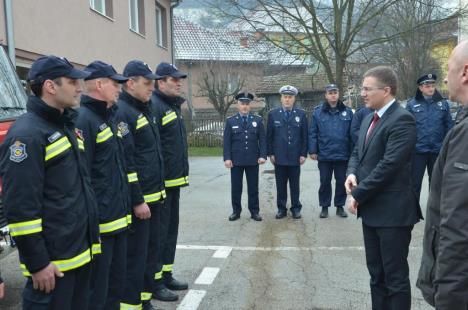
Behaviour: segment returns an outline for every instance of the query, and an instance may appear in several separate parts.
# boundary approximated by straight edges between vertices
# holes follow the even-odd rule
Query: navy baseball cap
[[[90,75],[84,79],[87,80],[91,80],[99,78],[108,78],[113,80],[119,83],[123,83],[127,81],[129,79],[117,73],[113,66],[97,60],[92,62],[87,66],[83,70],[90,73]]]
[[[435,83],[437,76],[434,74],[428,74],[421,76],[417,81],[417,83],[418,85],[429,84]]]
[[[138,60],[133,60],[129,62],[128,62],[124,69],[123,74],[125,77],[142,76],[148,79],[154,80],[159,79],[160,79],[160,77],[152,73],[152,72],[149,66],[145,62]]]
[[[162,62],[157,66],[155,74],[161,77],[163,77],[170,76],[176,78],[186,78],[187,74],[180,71],[178,69],[175,65],[164,62]]]
[[[235,97],[236,100],[244,102],[250,102],[254,99],[254,95],[250,93],[246,92],[244,92],[237,94]]]
[[[335,84],[330,84],[326,86],[325,89],[326,92],[336,90],[336,91],[339,90],[338,86]]]
[[[67,59],[63,57],[59,57],[52,55],[39,57],[32,65],[28,75],[27,81],[31,84],[41,84],[48,79],[51,80],[61,77],[66,77],[72,79],[83,79],[89,76],[91,73],[76,69]]]

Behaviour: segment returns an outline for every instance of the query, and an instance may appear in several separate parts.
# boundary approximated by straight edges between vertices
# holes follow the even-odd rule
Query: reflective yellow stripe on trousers
[[[142,304],[134,305],[124,303],[120,303],[120,310],[141,310],[142,308]]]
[[[128,223],[127,220],[127,216],[125,216],[119,219],[106,223],[99,224],[100,233],[107,233],[115,231],[122,228],[126,227]]]
[[[143,301],[147,301],[151,300],[152,296],[152,293],[148,292],[142,292],[141,295],[141,300]]]
[[[174,187],[184,185],[189,183],[188,180],[188,176],[180,178],[169,180],[165,180],[165,187],[169,188],[170,187]]]
[[[89,248],[80,254],[72,258],[63,260],[58,260],[52,261],[57,267],[59,270],[63,272],[78,268],[82,266],[91,261],[91,251]],[[31,276],[31,275],[24,264],[20,264],[21,268],[23,272],[23,275],[27,276]]]
[[[162,199],[160,198],[164,198],[163,199],[166,197],[166,193],[164,189],[163,191],[151,194],[145,195],[144,194],[144,199],[146,203],[156,202]]]
[[[138,181],[138,177],[136,172],[132,172],[134,173],[128,173],[127,175],[128,181],[129,183],[136,182]]]
[[[11,236],[15,237],[18,236],[31,234],[41,232],[42,230],[42,219],[38,219],[34,220],[14,223],[8,225]]]
[[[173,268],[173,264],[169,264],[167,265],[163,265],[162,270],[164,272],[172,272]]]

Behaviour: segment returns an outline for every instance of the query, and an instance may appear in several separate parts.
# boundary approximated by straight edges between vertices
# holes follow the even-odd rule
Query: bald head
[[[449,100],[454,101],[466,106],[468,105],[468,39],[458,44],[453,50],[448,62],[448,69],[447,76],[445,82],[447,85],[449,93]]]

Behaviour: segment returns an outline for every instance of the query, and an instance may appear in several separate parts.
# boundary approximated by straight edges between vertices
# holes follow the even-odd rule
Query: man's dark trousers
[[[235,166],[231,168],[231,197],[232,201],[233,213],[237,213],[240,214],[242,210],[241,203],[241,198],[243,186],[243,176],[245,171],[247,181],[248,191],[248,208],[251,214],[259,214],[259,199],[258,186],[259,182],[258,178],[259,170],[258,164],[253,166]]]
[[[162,207],[160,212],[161,216],[160,223],[161,231],[160,229],[161,239],[161,259],[163,276],[166,273],[172,274],[172,272],[176,249],[178,235],[179,217],[180,187],[176,187],[172,188],[166,188],[166,196],[163,207]]]
[[[37,290],[33,288],[33,282],[31,277],[28,277],[26,285],[23,294],[23,310],[80,310],[88,308],[90,290],[91,268],[92,268],[90,263],[76,269],[64,272],[64,277],[60,278],[55,277],[55,288],[51,293],[46,294],[42,291]]]
[[[127,230],[112,234],[101,234],[101,240],[102,254],[96,255],[93,261],[93,268],[91,284],[91,296],[89,304],[89,309],[97,310],[106,309],[119,309],[125,287],[127,255]]]
[[[370,283],[372,304],[372,309],[377,310],[409,310],[411,307],[411,288],[409,278],[409,267],[407,261],[408,252],[413,226],[393,227],[371,227],[363,224],[364,245],[365,245],[367,267],[371,277]]]
[[[148,251],[147,255],[145,277],[144,284],[144,288],[142,296],[142,301],[147,301],[151,300],[153,290],[154,290],[155,277],[160,268],[161,254],[161,246],[160,219],[161,215],[160,215],[163,204],[162,202],[155,203],[149,204],[151,212],[148,246]]]
[[[301,211],[302,206],[299,200],[300,192],[299,184],[300,178],[300,165],[295,166],[275,165],[275,173],[277,192],[277,203],[278,211],[286,212],[287,194],[287,184],[289,180],[291,203],[291,211],[296,212]]]
[[[334,205],[337,207],[341,207],[345,205],[346,197],[346,191],[344,185],[346,179],[347,161],[319,161],[318,166],[320,174],[319,203],[320,207],[328,207],[331,205],[332,189],[331,182],[333,173],[336,181],[335,184],[335,188]]]
[[[418,200],[420,199],[420,194],[423,180],[426,169],[427,168],[429,179],[429,185],[430,185],[433,167],[438,155],[437,153],[414,153],[412,160],[412,180],[413,188],[417,196]]]

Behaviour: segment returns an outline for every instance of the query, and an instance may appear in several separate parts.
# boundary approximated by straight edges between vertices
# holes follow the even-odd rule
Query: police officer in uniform
[[[344,185],[346,178],[347,163],[351,153],[352,143],[350,130],[353,113],[351,109],[345,106],[339,98],[339,90],[336,84],[330,84],[325,87],[325,101],[316,107],[311,116],[311,122],[309,130],[309,139],[308,143],[310,158],[313,160],[318,160],[318,166],[320,173],[319,203],[322,208],[320,218],[328,218],[328,209],[331,204],[332,193],[331,180],[333,173],[336,181],[334,202],[336,209],[336,214],[344,219],[347,215],[343,208],[346,200],[346,191]]]
[[[129,209],[129,194],[126,168],[121,134],[117,130],[117,124],[115,116],[116,108],[115,104],[121,91],[121,84],[126,82],[128,78],[122,76],[110,65],[100,61],[94,61],[83,70],[91,74],[85,79],[87,94],[81,97],[81,103],[76,124],[78,132],[84,143],[86,158],[93,188],[98,205],[100,222],[99,226],[102,246],[102,255],[98,256],[94,262],[92,279],[91,283],[92,293],[90,298],[89,309],[118,309],[122,298],[125,282],[127,247],[127,233]]]
[[[259,164],[264,164],[266,160],[266,140],[262,117],[250,114],[250,103],[254,97],[251,93],[243,92],[236,95],[238,113],[231,117],[227,118],[223,137],[224,141],[223,153],[224,161],[226,168],[231,169],[231,196],[233,212],[229,217],[229,221],[234,221],[240,218],[242,189],[244,170],[246,175],[248,188],[248,204],[252,219],[256,221],[263,220],[259,214],[258,177],[259,179]]]
[[[0,151],[0,163],[3,186],[2,198],[11,234],[15,239],[19,252],[21,267],[24,275],[28,277],[23,293],[23,309],[87,309],[91,271],[90,263],[93,255],[100,252],[97,206],[87,172],[83,141],[75,129],[76,112],[71,108],[79,105],[79,98],[81,91],[79,80],[86,77],[90,74],[76,69],[66,59],[54,56],[44,56],[38,58],[31,67],[28,78],[33,95],[28,100],[27,113],[18,118],[9,131]]]
[[[125,153],[131,194],[132,218],[132,224],[128,238],[127,274],[124,297],[121,303],[121,309],[153,309],[150,302],[152,297],[154,276],[157,267],[158,253],[160,253],[160,237],[159,233],[160,219],[160,212],[165,194],[163,182],[164,170],[159,134],[155,118],[149,107],[149,102],[154,86],[154,80],[158,78],[151,70],[147,64],[138,60],[132,60],[125,66],[123,75],[128,78],[117,104],[117,126],[122,137]]]
[[[430,184],[431,180],[432,170],[444,139],[449,130],[453,127],[454,123],[451,116],[449,103],[439,94],[435,87],[435,82],[437,78],[436,74],[428,74],[420,77],[417,81],[418,87],[415,97],[408,102],[406,109],[413,114],[416,120],[417,132],[417,141],[412,161],[412,182],[414,190],[419,200],[422,182],[426,168],[427,168]]]
[[[187,140],[185,127],[181,113],[181,105],[186,101],[181,96],[182,81],[188,76],[180,71],[174,65],[163,62],[157,66],[156,73],[160,78],[157,82],[157,86],[151,98],[151,107],[155,114],[159,126],[165,170],[165,185],[167,196],[161,214],[161,232],[163,243],[161,247],[162,257],[155,278],[157,287],[166,287],[171,290],[185,290],[189,287],[187,282],[177,280],[173,276],[173,271],[179,226],[179,211],[180,189],[181,188],[189,185],[188,176],[189,172]]]
[[[289,180],[291,200],[291,212],[294,219],[301,219],[301,210],[302,206],[299,200],[300,192],[299,186],[300,176],[300,166],[305,162],[307,154],[308,127],[306,114],[303,110],[293,107],[298,90],[294,86],[287,85],[280,88],[281,100],[282,106],[270,111],[268,116],[267,137],[267,153],[271,161],[275,166],[275,172],[277,192],[277,203],[278,211],[275,218],[280,219],[286,217],[287,213],[286,203],[287,201],[287,184]]]

